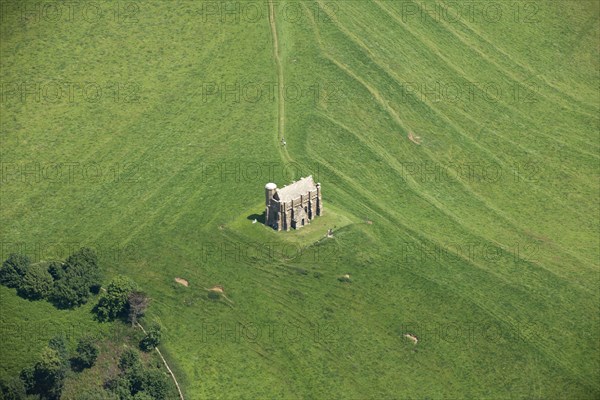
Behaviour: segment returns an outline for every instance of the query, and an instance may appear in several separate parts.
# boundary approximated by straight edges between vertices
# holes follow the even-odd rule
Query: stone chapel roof
[[[297,198],[301,195],[306,195],[310,191],[314,191],[317,187],[311,175],[305,178],[302,178],[298,181],[290,185],[277,189],[277,195],[278,199],[282,202],[289,202]]]

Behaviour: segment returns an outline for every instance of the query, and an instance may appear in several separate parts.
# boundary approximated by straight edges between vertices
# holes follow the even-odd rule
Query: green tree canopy
[[[141,366],[141,361],[139,353],[135,349],[127,348],[121,355],[119,361],[119,368],[123,373],[131,369]]]
[[[49,268],[50,273],[55,280],[53,289],[49,299],[59,308],[72,308],[86,303],[90,295],[90,292],[97,292],[100,286],[100,273],[95,252],[91,249],[84,247],[72,254],[67,259],[60,267],[53,263]]]
[[[76,351],[76,355],[74,360],[80,367],[85,368],[89,368],[93,366],[96,361],[99,354],[99,348],[92,337],[87,336],[80,339],[77,346]]]
[[[0,399],[9,400],[25,400],[26,398],[25,388],[22,380],[18,377],[14,377],[7,380],[0,380]]]
[[[148,394],[154,399],[159,400],[163,400],[167,398],[168,388],[169,390],[169,384],[167,375],[163,372],[161,370],[152,368],[146,371],[144,375],[143,392]]]
[[[46,263],[37,263],[29,266],[24,276],[23,276],[21,284],[18,290],[20,295],[26,298],[37,300],[38,299],[47,298],[50,294],[53,288],[54,282],[52,276],[48,271]]]
[[[68,359],[69,357],[68,344],[65,333],[60,333],[49,340],[48,345],[51,349],[56,350],[59,356],[64,363],[66,368],[68,366]]]
[[[50,261],[48,264],[48,271],[52,276],[54,280],[58,280],[63,278],[64,274],[63,263],[58,261]]]
[[[100,280],[100,272],[98,266],[97,254],[91,248],[83,247],[68,257],[64,264],[64,269],[67,276],[83,278],[82,279],[90,290],[98,292],[97,291],[101,285]]]
[[[149,329],[147,329],[145,337],[141,340],[140,344],[140,348],[145,351],[149,351],[153,349],[159,345],[161,341],[162,336],[162,332],[160,324],[156,322],[153,322]]]
[[[22,371],[21,376],[26,388],[27,394],[38,394],[42,399],[55,400],[60,399],[67,370],[63,361],[57,351],[47,346],[43,351],[40,360],[32,367],[26,368]]]
[[[151,395],[143,391],[137,393],[131,398],[134,400],[156,400],[156,398],[151,396]]]
[[[26,273],[31,263],[30,259],[25,255],[13,253],[4,261],[0,270],[0,283],[8,287],[15,288],[19,288]]]
[[[128,302],[128,298],[131,293],[137,289],[137,286],[133,280],[125,276],[119,275],[112,279],[107,286],[106,292],[102,294],[96,309],[98,319],[102,321],[109,321],[119,317],[125,317],[127,312]]]

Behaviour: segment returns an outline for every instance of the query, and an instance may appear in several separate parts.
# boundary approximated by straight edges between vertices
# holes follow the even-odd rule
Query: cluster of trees
[[[17,293],[21,296],[32,300],[47,299],[59,308],[73,308],[86,303],[93,292],[98,293],[100,286],[100,274],[96,254],[92,249],[84,247],[72,254],[63,262],[56,261],[46,262],[41,262],[33,264],[27,256],[19,254],[11,254],[2,264],[0,268],[0,284],[17,289]]]
[[[131,348],[127,348],[120,357],[119,362],[119,368],[120,372],[117,378],[105,382],[104,388],[115,394],[119,400],[162,400],[166,399],[170,390],[170,381],[166,374],[160,369],[156,367],[144,367],[139,356],[139,352]]]
[[[126,276],[118,275],[111,280],[106,287],[106,289],[101,295],[99,301],[94,310],[95,310],[98,320],[105,322],[117,319],[130,320],[133,326],[138,317],[142,315],[147,307],[149,301],[147,297],[144,293],[139,291],[137,284],[132,280]]]
[[[93,366],[99,354],[99,349],[94,340],[89,337],[80,338],[74,355],[70,358],[66,340],[64,335],[53,338],[43,350],[39,360],[34,365],[27,367],[22,370],[19,378],[14,378],[5,382],[0,382],[0,394],[3,399],[12,400],[32,399],[51,400],[56,400],[60,399],[65,379],[70,368],[80,372],[83,368],[89,368]]]
[[[101,295],[99,301],[94,310],[99,321],[111,321],[117,319],[127,320],[134,326],[139,318],[143,316],[149,304],[150,299],[146,293],[140,291],[136,283],[126,276],[119,275],[112,279],[108,284],[105,291]],[[140,342],[140,348],[145,351],[150,351],[159,345],[162,337],[160,324],[154,322],[147,331],[145,336]]]
[[[86,303],[91,295],[99,293],[101,286],[96,254],[90,248],[82,248],[62,262],[55,261],[32,264],[27,256],[12,253],[0,268],[0,284],[17,289],[18,294],[28,299],[47,299],[60,308],[72,308]],[[76,372],[93,366],[99,354],[99,348],[91,337],[80,338],[74,353],[70,356],[64,335],[51,340],[43,351],[39,360],[33,365],[22,370],[19,378],[0,382],[0,399],[15,400],[33,399],[46,400],[56,400],[60,399],[67,373],[71,369]],[[130,348],[122,354],[119,363],[120,374],[118,378],[105,383],[106,394],[120,400],[132,400],[165,399],[169,390],[169,380],[159,368],[144,368],[137,351]],[[148,295],[140,290],[135,282],[126,276],[116,276],[108,284],[99,296],[99,300],[94,310],[99,321],[124,320],[135,326],[139,318],[143,316],[150,302]],[[140,350],[150,351],[160,344],[162,335],[160,323],[153,322],[139,343]]]
[[[97,360],[99,353],[99,349],[92,337],[84,337],[79,340],[74,354],[70,357],[65,336],[57,336],[49,341],[48,345],[44,349],[39,359],[34,365],[24,368],[19,376],[6,381],[0,381],[0,399],[11,400],[59,400],[62,394],[65,380],[70,369],[78,373],[84,368],[91,368]],[[118,362],[119,374],[116,378],[105,381],[104,387],[106,395],[100,397],[118,400],[166,400],[174,389],[169,378],[158,363],[145,366],[141,360],[139,352],[129,346],[121,355]]]

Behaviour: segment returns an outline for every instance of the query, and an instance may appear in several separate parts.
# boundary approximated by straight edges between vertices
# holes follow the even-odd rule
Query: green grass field
[[[188,399],[597,399],[600,395],[599,256],[599,2],[587,0],[447,3],[426,1],[278,1],[274,6],[274,26],[270,25],[268,2],[142,1],[54,7],[38,1],[3,1],[0,32],[1,222],[2,259],[19,247],[36,259],[53,258],[75,244],[96,247],[106,277],[126,273],[153,297],[148,317],[161,319],[167,339],[162,347]],[[53,333],[74,325],[73,340],[91,330],[109,329],[92,321],[90,305],[74,311],[58,311],[46,302],[29,302],[0,287],[0,377],[13,375],[32,362]],[[264,185],[271,180],[280,186],[310,173],[322,184],[325,214],[303,231],[278,233],[252,221],[264,211]],[[230,302],[208,300],[206,288],[222,284]],[[49,327],[39,338],[38,321],[49,321]],[[189,280],[189,288],[173,282],[176,276]],[[351,284],[336,279],[348,272]],[[334,238],[322,238],[331,226]],[[404,334],[418,336],[416,346]]]

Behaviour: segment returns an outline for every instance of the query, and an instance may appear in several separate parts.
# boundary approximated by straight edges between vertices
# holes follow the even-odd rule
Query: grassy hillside
[[[121,272],[134,278],[153,298],[150,317],[159,316],[168,334],[164,347],[188,398],[342,398],[559,398],[590,399],[600,397],[598,293],[599,145],[598,2],[584,1],[494,3],[496,8],[439,11],[443,2],[362,1],[276,2],[272,26],[267,2],[229,3],[228,13],[216,2],[97,2],[98,11],[77,8],[57,16],[33,1],[2,3],[0,66],[3,95],[0,107],[2,176],[0,216],[3,259],[19,245],[35,258],[46,259],[74,244],[96,246],[107,277]],[[284,184],[311,173],[322,184],[325,215],[305,230],[280,234],[251,221],[263,212],[265,182]],[[1,324],[21,324],[39,313],[57,316],[57,326],[81,319],[86,311],[58,312],[47,304],[26,302],[0,287]],[[22,355],[27,342],[3,330],[0,342],[1,375],[16,374],[32,357]],[[208,300],[206,288],[222,284],[230,302]],[[173,282],[178,276],[191,282],[187,288]],[[352,283],[339,282],[338,276],[351,274]],[[31,6],[23,21],[21,3]],[[415,346],[404,334],[420,338]],[[322,238],[334,226],[334,238]]]

